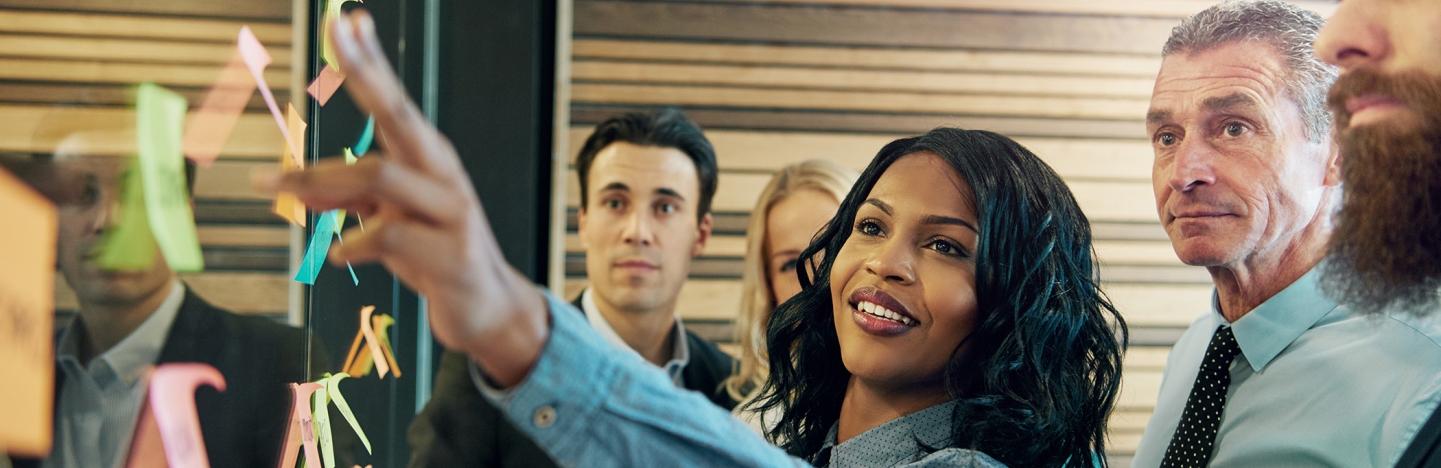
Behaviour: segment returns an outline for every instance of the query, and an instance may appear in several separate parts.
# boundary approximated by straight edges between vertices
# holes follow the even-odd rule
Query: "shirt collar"
[[[830,466],[839,468],[855,466],[894,466],[914,460],[925,454],[926,450],[949,446],[951,442],[953,417],[958,400],[951,400],[884,423],[850,439],[843,443],[836,444],[838,423],[833,424],[817,457],[816,466]]]
[[[618,334],[600,312],[597,306],[591,289],[587,288],[581,293],[581,301],[582,309],[591,325],[595,329],[610,343],[618,348],[634,351]],[[688,342],[681,318],[676,314],[674,328],[672,332],[674,337],[673,343],[672,358],[662,367],[678,386],[683,386],[683,371],[689,360]]]
[[[1337,308],[1337,303],[1331,300],[1320,290],[1319,283],[1322,267],[1318,264],[1296,281],[1248,313],[1231,325],[1232,331],[1243,354],[1252,368],[1259,372],[1273,359],[1306,331],[1313,327],[1323,318]],[[1213,290],[1212,311],[1219,316],[1222,323],[1227,323],[1220,312],[1219,299]]]
[[[97,365],[108,366],[114,373],[116,378],[128,385],[138,380],[144,368],[156,362],[163,347],[167,336],[185,296],[185,289],[178,280],[173,283],[169,294],[157,309],[138,327],[113,347],[83,366],[93,371]],[[67,359],[78,363],[79,340],[84,338],[87,333],[81,317],[77,315],[66,328],[57,347],[57,357],[63,361]]]

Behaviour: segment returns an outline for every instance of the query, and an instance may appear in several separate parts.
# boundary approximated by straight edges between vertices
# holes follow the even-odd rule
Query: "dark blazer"
[[[225,377],[226,389],[223,393],[205,385],[196,391],[195,403],[211,467],[270,467],[276,465],[290,410],[292,398],[288,383],[311,381],[306,369],[307,361],[305,337],[302,330],[277,323],[262,317],[242,316],[218,308],[205,301],[188,288],[159,356],[157,364],[184,362],[204,363],[213,366]],[[324,353],[313,347],[311,368],[316,372],[326,369]],[[15,467],[39,466],[39,459],[16,459]],[[57,368],[56,396],[64,384],[63,374]]]
[[[1406,468],[1441,467],[1441,409],[1432,414],[1419,430],[1409,446],[1403,453],[1395,468]]]
[[[471,380],[468,359],[462,354],[448,351],[442,358],[434,386],[433,397],[407,430],[412,453],[409,467],[557,467],[548,455],[509,421],[504,414],[481,395]],[[730,411],[736,404],[720,384],[730,375],[735,360],[711,343],[687,330],[686,335],[690,358],[682,373],[685,388],[706,394],[712,402]],[[584,313],[578,297],[572,304]]]

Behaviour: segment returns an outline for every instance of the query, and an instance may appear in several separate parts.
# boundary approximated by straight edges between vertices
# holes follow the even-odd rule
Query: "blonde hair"
[[[735,331],[740,353],[736,370],[724,382],[725,389],[736,401],[743,401],[756,392],[767,377],[768,370],[765,334],[771,312],[777,305],[772,295],[766,258],[768,248],[766,244],[768,211],[782,199],[800,190],[814,190],[834,196],[837,202],[842,201],[859,176],[856,171],[831,161],[813,159],[790,165],[778,170],[761,193],[751,214],[747,231],[746,250],[742,280],[742,301]]]

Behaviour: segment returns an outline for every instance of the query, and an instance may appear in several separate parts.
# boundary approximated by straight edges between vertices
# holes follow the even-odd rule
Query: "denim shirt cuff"
[[[509,389],[497,389],[488,382],[483,370],[472,360],[470,366],[472,381],[481,393],[503,411],[515,425],[554,456],[566,453],[566,440],[579,440],[584,438],[569,436],[587,428],[585,423],[609,395],[617,359],[606,355],[620,352],[598,335],[591,327],[582,314],[574,310],[573,306],[557,298],[549,291],[542,288],[548,304],[551,327],[550,335],[535,366],[521,383]]]

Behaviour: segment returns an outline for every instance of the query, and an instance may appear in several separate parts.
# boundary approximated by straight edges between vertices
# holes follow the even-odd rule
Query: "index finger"
[[[403,86],[391,67],[375,34],[374,23],[369,14],[362,9],[336,17],[329,29],[336,57],[347,76],[344,85],[348,93],[361,109],[374,115],[377,128],[386,138],[380,140],[389,155],[402,164],[430,173],[454,173],[461,165],[454,151],[443,136],[427,120],[406,93]]]

